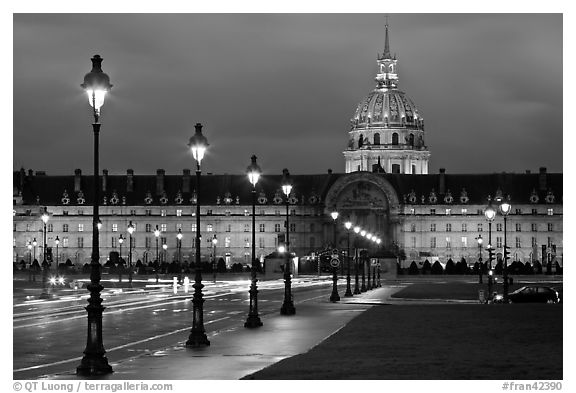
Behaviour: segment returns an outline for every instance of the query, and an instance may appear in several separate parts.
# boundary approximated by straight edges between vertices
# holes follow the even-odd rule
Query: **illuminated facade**
[[[381,247],[368,250],[373,255],[383,254],[406,258],[401,264],[428,259],[476,261],[480,252],[476,240],[481,234],[485,246],[488,242],[488,223],[483,215],[489,196],[500,194],[511,197],[512,211],[508,219],[507,237],[512,260],[529,261],[542,260],[542,245],[562,264],[563,236],[562,173],[549,173],[542,167],[538,173],[448,174],[442,168],[438,174],[428,174],[429,151],[424,143],[424,121],[412,101],[398,89],[397,59],[390,54],[387,25],[385,51],[378,59],[377,87],[359,105],[353,116],[345,158],[345,174],[327,173],[315,175],[293,175],[294,188],[289,201],[290,223],[290,249],[300,257],[310,255],[331,245],[335,233],[337,248],[346,249],[347,234],[342,222],[347,219],[382,238]],[[101,259],[104,263],[112,253],[120,252],[119,236],[126,238],[128,223],[134,224],[133,245],[133,261],[152,262],[158,251],[160,261],[192,261],[194,257],[196,186],[188,168],[179,175],[167,175],[160,169],[153,175],[137,175],[129,168],[125,174],[109,175],[106,170],[101,174],[100,231]],[[47,226],[47,244],[54,258],[55,238],[60,238],[59,259],[63,263],[67,259],[78,265],[89,264],[91,251],[93,178],[82,174],[79,168],[70,176],[52,176],[23,169],[14,173],[13,182],[14,228],[13,261],[27,260],[35,250],[37,258],[42,254],[42,225],[40,215],[45,205],[51,216]],[[202,175],[201,211],[202,260],[212,260],[212,237],[217,236],[216,256],[225,260],[228,266],[234,263],[250,264],[251,254],[251,185],[245,175]],[[257,185],[256,226],[256,252],[259,259],[273,252],[285,239],[285,200],[281,190],[282,175],[264,175]],[[500,254],[503,246],[503,219],[498,215],[492,226],[492,245]],[[341,214],[336,226],[329,215],[334,209]],[[176,235],[180,229],[183,235],[179,253]],[[36,237],[38,249],[29,250],[27,246]],[[122,257],[127,258],[128,242],[123,244]],[[157,248],[154,232],[157,226],[160,231]]]

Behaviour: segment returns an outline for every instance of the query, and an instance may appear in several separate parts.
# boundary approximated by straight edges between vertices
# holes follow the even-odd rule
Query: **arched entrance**
[[[393,187],[382,175],[365,172],[357,172],[343,175],[335,182],[327,193],[325,201],[326,215],[335,210],[339,212],[342,220],[350,219],[354,225],[358,225],[381,238],[385,249],[390,249],[396,240],[396,230],[398,221],[399,205],[399,199]],[[340,228],[339,233],[346,234]]]

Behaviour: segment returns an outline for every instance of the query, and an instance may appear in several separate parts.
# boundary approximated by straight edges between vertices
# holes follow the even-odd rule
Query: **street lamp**
[[[197,347],[211,345],[206,335],[203,320],[203,305],[204,301],[201,289],[205,286],[202,283],[200,246],[201,248],[200,235],[200,212],[201,190],[200,184],[201,176],[201,163],[208,145],[207,139],[202,133],[202,124],[198,123],[195,126],[195,133],[190,139],[188,145],[197,164],[196,176],[197,182],[197,188],[196,193],[197,197],[196,204],[196,240],[195,279],[193,299],[193,319],[191,331],[185,346],[192,347]]]
[[[499,209],[504,219],[504,248],[503,257],[504,261],[503,266],[503,302],[506,303],[508,302],[508,281],[507,262],[509,253],[507,243],[507,237],[506,233],[507,231],[506,227],[507,217],[511,210],[511,205],[509,202],[509,196],[505,201],[504,198],[500,204]]]
[[[46,288],[48,269],[48,263],[46,260],[46,227],[49,220],[49,215],[45,206],[43,212],[41,216],[41,219],[43,223],[43,251],[42,274],[42,292],[40,298],[44,299],[49,298],[49,294],[47,292],[47,286]]]
[[[258,303],[257,274],[255,264],[256,257],[255,246],[255,215],[256,193],[256,185],[262,173],[260,168],[257,163],[257,158],[254,154],[251,158],[251,163],[247,168],[247,174],[249,181],[252,185],[252,252],[251,275],[251,283],[249,291],[250,298],[249,309],[249,313],[246,321],[244,325],[247,328],[255,328],[264,325],[259,317],[258,308]]]
[[[365,281],[365,275],[366,263],[365,258],[359,258],[361,259],[362,273],[362,282],[360,290],[362,292],[366,292],[367,290],[366,284]],[[362,229],[360,232],[360,235],[364,238],[366,237],[367,233],[367,231]]]
[[[159,242],[160,231],[158,227],[158,225],[156,225],[156,227],[154,231],[154,235],[156,239],[156,256],[155,269],[156,283],[158,283],[159,278],[158,274],[159,266],[160,266],[159,255],[158,240]]]
[[[34,261],[36,261],[36,248],[38,243],[37,242],[35,237],[34,236],[32,243],[32,244],[34,248]]]
[[[29,269],[28,267],[29,275],[29,282],[33,282],[32,277],[34,277],[34,282],[35,280],[35,273],[33,276],[32,261],[32,245],[30,241],[28,241],[27,246],[29,253]]]
[[[177,236],[176,234],[178,245],[178,263],[181,268],[181,241],[183,237],[183,235],[181,231],[181,228],[179,228],[178,231]]]
[[[58,250],[59,252],[59,246],[60,240],[58,236],[57,235],[55,241],[56,249],[56,268],[60,267],[59,266],[59,255]]]
[[[359,280],[358,263],[359,265],[358,256],[359,258],[358,251],[358,236],[356,236],[355,239],[355,286],[353,294],[355,295],[361,293],[359,285]],[[361,229],[359,226],[355,226],[353,230],[356,235],[360,234]]]
[[[166,261],[167,259],[167,249],[168,247],[166,243],[163,243],[162,247],[163,249],[163,260]]]
[[[344,295],[346,297],[352,297],[353,295],[351,288],[350,264],[350,229],[352,228],[352,224],[350,220],[347,220],[344,225],[347,231],[347,266],[346,287],[346,291]]]
[[[132,285],[132,243],[133,245],[132,235],[135,229],[131,221],[130,220],[127,230],[129,233],[129,257],[128,268],[129,278],[130,288]]]
[[[483,277],[482,279],[483,271],[482,273],[483,268],[482,263],[482,249],[483,239],[481,235],[480,233],[476,239],[478,244],[479,252],[479,260],[478,258],[479,266],[478,272],[479,276],[479,283],[482,284],[483,282]]]
[[[212,266],[213,274],[213,281],[215,284],[216,280],[216,246],[218,241],[217,236],[218,235],[214,234],[212,240],[211,239],[213,248],[212,252],[213,256]]]
[[[284,274],[285,284],[284,299],[281,308],[281,315],[295,315],[295,309],[291,292],[291,255],[289,245],[290,245],[289,238],[289,196],[293,187],[293,184],[288,169],[283,169],[283,176],[281,186],[282,190],[286,197],[286,240],[285,245],[287,257],[287,261],[285,265]]]
[[[119,244],[119,261],[118,266],[119,264],[117,271],[118,269],[119,282],[122,282],[122,271],[123,267],[122,260],[122,245],[124,241],[124,238],[122,234],[121,233],[118,240]]]
[[[99,257],[99,245],[98,232],[100,188],[99,177],[99,144],[98,140],[101,125],[99,121],[100,113],[106,93],[112,87],[108,75],[102,72],[101,64],[103,59],[99,55],[95,55],[92,59],[92,69],[90,73],[86,74],[82,85],[88,96],[89,102],[93,109],[94,122],[92,123],[94,138],[94,164],[93,185],[94,189],[93,202],[93,227],[90,283],[87,287],[90,294],[86,308],[88,315],[87,343],[82,360],[76,371],[77,375],[90,376],[107,374],[113,372],[112,368],[108,363],[105,353],[102,336],[102,313],[104,309],[100,293],[103,288],[100,284],[101,275]]]

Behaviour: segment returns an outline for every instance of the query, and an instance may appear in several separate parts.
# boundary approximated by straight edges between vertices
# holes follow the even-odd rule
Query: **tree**
[[[412,262],[409,267],[409,274],[412,275],[418,275],[419,273],[419,269],[415,261],[412,261]]]
[[[432,267],[431,273],[434,275],[442,275],[444,272],[444,270],[440,262],[439,261],[435,261]]]
[[[422,274],[431,274],[432,266],[430,262],[426,259],[423,265],[422,270]]]
[[[446,274],[455,274],[456,272],[456,268],[454,263],[452,259],[450,257],[447,262],[446,264],[445,271]]]

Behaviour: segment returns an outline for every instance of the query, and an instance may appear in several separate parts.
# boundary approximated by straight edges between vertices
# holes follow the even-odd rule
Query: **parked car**
[[[545,286],[524,286],[508,294],[509,303],[559,303],[560,299],[557,291],[553,288]],[[503,303],[503,294],[496,294],[494,298],[494,303]]]

